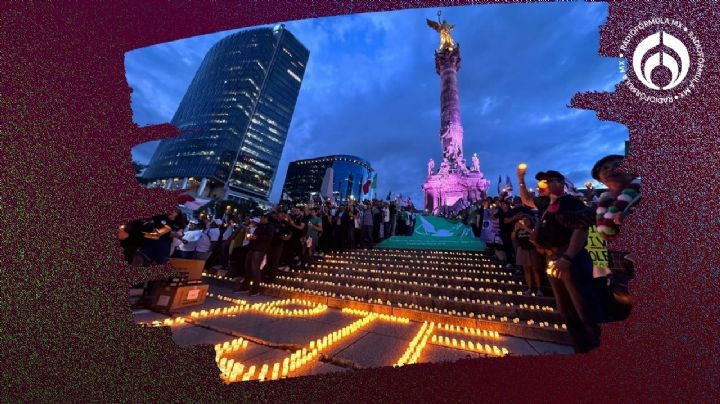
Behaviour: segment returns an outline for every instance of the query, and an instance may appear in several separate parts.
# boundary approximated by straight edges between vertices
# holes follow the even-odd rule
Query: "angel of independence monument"
[[[438,12],[438,22],[427,20],[427,24],[440,34],[440,47],[435,52],[435,68],[441,80],[441,124],[439,133],[442,146],[443,157],[438,170],[436,172],[434,159],[430,159],[427,168],[427,178],[422,187],[424,194],[424,209],[433,214],[456,212],[486,195],[489,183],[480,170],[478,154],[473,153],[470,167],[468,167],[463,151],[463,130],[461,119],[457,81],[457,75],[460,65],[460,44],[455,44],[449,32],[455,27],[444,20],[440,21],[441,12]]]

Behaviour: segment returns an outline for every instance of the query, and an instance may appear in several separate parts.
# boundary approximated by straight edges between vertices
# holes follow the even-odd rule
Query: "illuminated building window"
[[[300,83],[301,81],[302,83],[302,79],[298,76],[292,70],[288,69],[287,70],[288,74]]]

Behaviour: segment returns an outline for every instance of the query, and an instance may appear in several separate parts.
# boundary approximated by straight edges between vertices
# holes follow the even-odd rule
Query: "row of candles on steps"
[[[566,330],[566,324],[551,323],[546,321],[540,322],[530,319],[524,321],[517,317],[511,319],[506,316],[487,315],[483,313],[478,314],[438,308],[413,304],[404,304],[400,303],[394,304],[389,301],[383,301],[380,299],[366,299],[361,297],[345,295],[339,295],[335,293],[282,285],[266,284],[261,284],[265,287],[284,291],[336,298],[347,299],[372,304],[379,304],[414,310],[443,315],[448,315],[453,316],[492,321],[511,322],[518,324],[522,322],[530,326],[536,326],[542,328],[553,328],[557,330],[561,329]]]
[[[446,268],[436,267],[420,267],[405,265],[389,265],[384,267],[384,269],[378,269],[379,265],[374,265],[361,263],[357,263],[352,261],[323,261],[323,264],[312,264],[309,269],[342,269],[356,271],[364,271],[371,270],[387,272],[388,268],[397,269],[408,269],[416,271],[420,273],[426,273],[431,271],[443,273],[454,273],[486,275],[502,276],[506,277],[511,276],[507,271],[495,271],[487,269],[474,267],[471,269],[458,268],[457,266],[450,266]],[[352,265],[352,267],[346,267],[338,268],[337,265]]]
[[[523,291],[510,291],[512,290],[503,291],[498,289],[486,288],[481,287],[476,290],[473,286],[468,287],[460,285],[441,285],[436,283],[434,284],[426,282],[399,280],[388,278],[375,278],[369,279],[366,277],[342,274],[324,273],[322,275],[338,278],[349,279],[353,279],[362,281],[383,282],[415,286],[434,287],[446,289],[453,289],[465,291],[475,291],[489,293],[512,294],[523,295]],[[293,270],[291,273],[306,275],[306,272]],[[350,286],[347,282],[344,286]],[[492,284],[496,282],[488,282]],[[446,276],[444,279],[448,279]]]
[[[392,263],[434,265],[455,266],[468,266],[488,268],[503,268],[503,266],[495,262],[491,261],[478,260],[469,258],[465,259],[446,259],[442,260],[414,259],[394,259],[356,256],[350,256],[346,256],[334,258],[327,257],[322,261],[332,262],[353,260],[353,262],[385,264]]]
[[[373,269],[363,269],[341,268],[339,269],[374,274],[382,274],[413,277],[431,279],[444,279],[454,281],[465,281],[469,282],[473,281],[478,282],[495,283],[516,285],[521,283],[514,280],[509,280],[493,278],[481,278],[471,277],[464,274],[462,275],[440,275],[432,273],[430,274],[411,272],[388,271]],[[336,268],[327,268],[330,269],[338,269]],[[461,271],[465,273],[467,271]],[[473,274],[476,276],[479,274]]]
[[[419,292],[401,291],[396,289],[386,288],[378,288],[365,285],[359,285],[341,284],[331,281],[321,281],[300,277],[277,276],[277,279],[290,282],[294,282],[311,283],[319,285],[335,287],[347,287],[360,290],[373,291],[383,293],[387,293],[404,296],[426,297],[432,299],[450,301],[467,304],[480,304],[511,307],[515,307],[515,303],[509,302],[504,304],[498,300],[494,301],[479,299],[462,298],[455,296],[453,298],[443,295],[434,295],[428,292],[427,296]],[[521,308],[529,310],[538,310],[546,312],[555,312],[554,308],[550,306],[530,305],[524,305]],[[488,289],[480,288],[477,292],[500,294],[506,294],[501,291],[497,291],[493,289]],[[522,292],[517,292],[507,291],[507,294],[521,296]],[[331,295],[336,298],[336,292]],[[431,285],[422,285],[426,287]],[[467,291],[464,287],[462,290]]]
[[[440,275],[432,273],[392,271],[373,269],[340,268],[326,268],[329,269],[335,269],[359,272],[375,274],[383,274],[392,275],[413,277],[431,279],[443,279],[455,281],[469,281],[508,284],[519,284],[521,283],[514,280],[509,280],[494,278],[480,278],[468,276],[467,271],[459,271],[463,273],[459,275]],[[479,276],[476,272],[473,276]],[[446,273],[450,271],[444,271],[441,273]]]
[[[323,258],[328,259],[357,259],[365,261],[380,261],[384,262],[415,261],[418,263],[433,263],[442,264],[450,262],[451,263],[470,263],[496,266],[500,267],[502,265],[495,261],[489,259],[477,257],[446,257],[407,255],[396,255],[392,256],[373,254],[356,254],[349,252],[344,254],[335,256],[327,255]]]
[[[495,264],[483,264],[481,265],[477,262],[468,261],[468,262],[436,261],[418,261],[413,263],[420,266],[420,268],[426,267],[430,265],[439,265],[442,267],[435,267],[435,269],[440,269],[464,267],[476,268],[476,269],[481,270],[502,269],[502,266]],[[358,258],[350,257],[346,257],[346,259],[334,259],[326,258],[321,262],[337,264],[345,264],[354,263],[367,265],[382,266],[393,268],[404,268],[415,267],[415,265],[407,265],[411,262],[405,261],[401,261],[401,263],[390,264],[382,260],[369,259],[361,260]]]
[[[465,261],[480,262],[498,265],[500,265],[498,262],[484,256],[458,255],[437,255],[415,254],[383,254],[379,252],[383,250],[374,250],[365,254],[361,254],[355,251],[348,251],[342,254],[334,255],[329,254],[324,257],[334,258],[355,257],[366,259],[388,260],[392,259],[397,260],[409,260],[407,259],[417,260],[443,262],[452,261]]]
[[[399,252],[388,252],[388,250],[382,249],[375,249],[373,250],[351,250],[345,251],[339,254],[328,254],[325,256],[336,257],[350,256],[367,257],[392,258],[411,258],[428,259],[447,260],[445,259],[458,260],[467,259],[480,260],[492,262],[491,257],[481,254],[475,254],[467,252],[454,253],[450,251],[445,251],[433,253],[423,252],[413,252],[406,250]]]
[[[269,364],[264,364],[259,367],[260,371],[256,378],[255,373],[258,367],[254,365],[247,367],[231,359],[222,358],[222,355],[216,357],[217,362],[221,372],[221,377],[228,383],[239,381],[246,381],[255,379],[260,381],[271,380],[288,377],[289,373],[296,372],[311,361],[317,357],[325,350],[350,335],[354,333],[379,317],[377,314],[370,314],[337,331],[331,333],[319,339],[310,342],[309,346],[306,348],[299,349],[286,358],[281,362],[274,363],[271,368]]]

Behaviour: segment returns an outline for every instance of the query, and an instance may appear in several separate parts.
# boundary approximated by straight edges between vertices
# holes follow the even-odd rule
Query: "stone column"
[[[451,162],[451,168],[455,167],[458,160],[462,159],[463,153],[463,130],[461,120],[459,97],[457,82],[457,72],[460,67],[460,56],[459,45],[451,50],[436,51],[435,55],[436,71],[441,80],[441,124],[440,135],[442,139],[443,151]]]
[[[203,177],[196,193],[198,197],[202,197],[203,194],[205,190],[207,183],[207,178]]]
[[[187,177],[185,177],[182,182],[180,188],[183,189],[187,189],[188,185],[189,178]]]
[[[171,189],[172,183],[173,183],[173,179],[172,178],[168,178],[167,180],[166,178],[166,182],[164,186],[164,189],[168,190]]]

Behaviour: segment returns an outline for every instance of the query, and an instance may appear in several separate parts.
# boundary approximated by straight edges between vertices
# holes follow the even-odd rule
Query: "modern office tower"
[[[172,123],[183,133],[179,136],[162,140],[154,154],[143,176],[151,185],[194,190],[199,197],[218,197],[228,199],[250,199],[262,202],[268,201],[289,128],[309,56],[309,51],[282,24],[272,28],[261,28],[244,31],[228,36],[214,45],[206,55],[172,119]]]
[[[344,202],[348,200],[356,200],[373,199],[375,190],[371,187],[367,187],[368,192],[364,192],[366,183],[373,178],[375,173],[369,162],[359,157],[348,155],[333,155],[318,158],[294,161],[289,163],[282,194],[288,196],[295,202],[305,202],[309,200],[312,194],[320,194],[324,179],[328,178],[327,168],[332,168],[329,180],[332,185],[333,196],[337,202]]]

